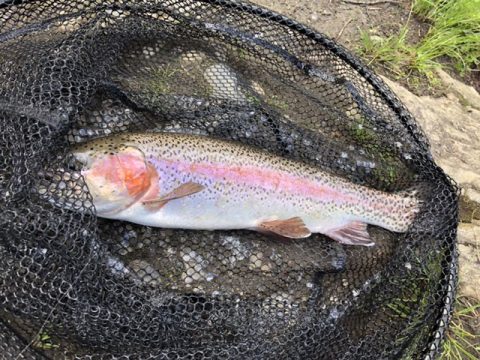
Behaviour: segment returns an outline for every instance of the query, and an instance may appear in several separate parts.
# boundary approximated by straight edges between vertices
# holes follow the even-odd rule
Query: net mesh
[[[247,3],[216,0],[129,1],[125,0],[46,0],[38,1],[0,1],[0,303],[0,359],[60,358],[91,359],[414,359],[436,357],[448,319],[456,281],[457,187],[432,160],[427,140],[408,111],[376,76],[337,43],[287,18]],[[249,231],[193,231],[153,228],[97,218],[88,189],[79,173],[65,166],[68,147],[92,138],[122,132],[147,130],[192,133],[234,140],[315,165],[356,183],[387,191],[400,191],[418,183],[424,185],[422,210],[407,233],[397,234],[369,225],[376,246],[370,248],[341,245],[319,234],[306,239],[284,241]]]

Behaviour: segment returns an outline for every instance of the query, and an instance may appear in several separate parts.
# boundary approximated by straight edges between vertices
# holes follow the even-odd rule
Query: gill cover
[[[83,165],[82,174],[86,182],[98,215],[108,217],[126,209],[136,202],[145,194],[156,179],[156,172],[154,168],[146,162],[145,156],[143,152],[135,146],[125,145],[117,146],[113,151],[106,150],[78,149],[72,153]]]

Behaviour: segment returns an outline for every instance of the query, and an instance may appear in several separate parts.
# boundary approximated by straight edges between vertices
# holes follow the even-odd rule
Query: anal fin
[[[165,205],[169,201],[191,195],[197,193],[201,191],[205,188],[203,185],[193,182],[188,182],[181,185],[170,192],[156,199],[148,200],[144,201],[143,204],[158,209]]]
[[[334,229],[330,231],[325,234],[331,238],[343,244],[353,245],[372,246],[374,245],[367,230],[367,224],[362,222],[355,221],[348,224],[342,227]]]
[[[283,220],[278,220],[266,221],[262,222],[259,226],[259,230],[274,233],[284,237],[291,238],[304,238],[310,236],[311,234],[310,230],[306,226],[302,219],[299,217],[294,217],[289,219]]]

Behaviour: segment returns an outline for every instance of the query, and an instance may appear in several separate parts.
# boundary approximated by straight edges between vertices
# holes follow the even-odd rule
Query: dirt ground
[[[412,0],[300,0],[250,0],[250,1],[296,20],[305,25],[334,39],[351,51],[357,54],[360,43],[360,30],[367,31],[372,35],[387,37],[398,33],[400,28],[405,25],[410,17],[408,40],[414,43],[418,41],[428,32],[429,25],[424,22],[413,14],[410,16]],[[427,80],[414,88],[410,87],[406,79],[395,79],[418,95],[427,95],[441,96],[445,94],[442,89],[434,89],[428,86]],[[480,68],[463,78],[452,70],[445,69],[451,76],[473,87],[480,92]],[[378,74],[392,77],[388,70],[377,64],[370,64]],[[448,63],[448,59],[441,59],[441,63]]]
[[[386,1],[368,0],[301,0],[251,0],[255,3],[292,18],[336,40],[349,49],[354,51],[358,46],[360,38],[360,30],[370,31],[374,34],[381,36],[387,36],[397,32],[399,28],[407,22],[410,10],[411,0]],[[412,16],[410,36],[415,41],[428,30],[428,25],[420,22]],[[369,5],[353,4],[357,2],[364,2]]]

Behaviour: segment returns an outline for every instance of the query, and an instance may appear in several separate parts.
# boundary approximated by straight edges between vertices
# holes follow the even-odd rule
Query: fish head
[[[99,139],[78,145],[71,150],[69,162],[81,173],[91,194],[97,215],[105,217],[111,217],[128,208],[139,200],[157,184],[158,177],[155,168],[147,162],[144,153],[138,148],[129,144],[108,143],[107,140]]]

